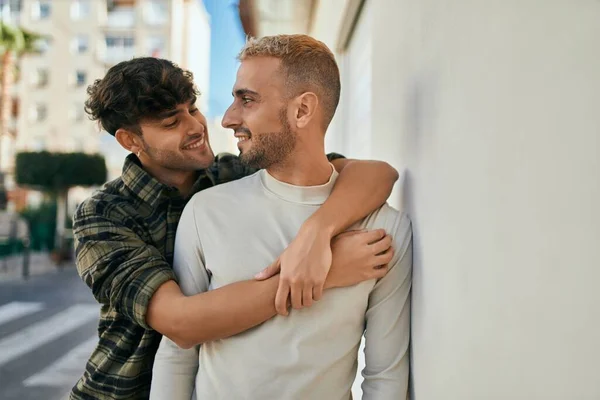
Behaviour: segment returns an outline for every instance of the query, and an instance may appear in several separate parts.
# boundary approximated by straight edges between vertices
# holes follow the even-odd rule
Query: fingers
[[[317,285],[312,288],[312,293],[314,302],[315,301],[319,301],[322,297],[323,293],[324,285]]]
[[[377,266],[382,265],[386,265],[390,263],[393,257],[394,253],[394,249],[393,247],[389,247],[386,251],[380,254],[375,257],[375,262]]]
[[[291,297],[292,306],[294,309],[298,309],[302,308],[302,287],[301,287],[296,284],[292,284],[291,289],[290,287]]]
[[[308,284],[304,286],[302,293],[302,306],[305,307],[310,307],[313,303],[313,286]]]
[[[265,280],[275,275],[280,272],[281,267],[279,259],[277,259],[270,265],[255,275],[255,279],[258,280]]]
[[[392,244],[392,238],[390,235],[386,235],[384,238],[370,245],[372,250],[373,254],[378,255],[384,252],[390,248]]]
[[[389,264],[393,258],[394,252],[394,247],[389,247],[385,252],[379,255],[375,256],[374,262],[376,266],[370,271],[371,275],[371,279],[379,279],[384,277],[387,273],[389,269]]]
[[[386,233],[384,229],[375,229],[377,230],[368,231],[364,233],[361,233],[361,238],[365,243],[372,244],[384,238],[386,234]]]
[[[382,265],[373,269],[372,271],[372,275],[371,279],[379,279],[384,277],[387,273],[389,269],[388,265],[386,264],[387,265]]]
[[[281,280],[280,281],[275,301],[275,305],[277,313],[284,316],[288,316],[288,310],[287,303],[289,295],[290,289],[288,285]]]

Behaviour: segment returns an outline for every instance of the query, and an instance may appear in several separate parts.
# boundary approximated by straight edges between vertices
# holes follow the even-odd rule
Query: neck
[[[323,143],[311,144],[298,142],[296,147],[292,154],[282,162],[267,168],[269,174],[279,181],[298,186],[315,186],[324,184],[329,181],[332,172],[330,164],[325,154]]]
[[[177,188],[180,193],[183,197],[187,197],[190,193],[193,185],[196,179],[197,173],[194,171],[176,171],[149,166],[142,164],[143,169],[151,175],[161,183],[168,186]]]

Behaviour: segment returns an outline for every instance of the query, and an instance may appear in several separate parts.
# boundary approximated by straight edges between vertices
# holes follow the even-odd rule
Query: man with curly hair
[[[303,306],[310,306],[313,300],[318,300],[323,289],[335,286],[348,286],[385,275],[385,269],[375,268],[391,260],[390,240],[381,229],[346,236],[335,241],[332,252],[332,238],[385,202],[398,176],[396,171],[385,163],[372,161],[352,161],[331,153],[329,159],[341,174],[330,197],[299,229],[295,238],[261,278],[232,283],[212,291],[189,296],[182,292],[172,267],[176,229],[184,207],[192,195],[202,190],[252,174],[257,171],[241,164],[238,157],[230,154],[213,155],[210,145],[206,120],[195,104],[197,93],[190,74],[165,59],[139,58],[117,64],[88,88],[87,113],[131,153],[125,160],[122,175],[109,183],[78,207],[73,226],[78,271],[100,304],[99,343],[90,358],[83,376],[69,394],[71,400],[98,399],[148,399],[154,359],[162,334],[183,348],[243,332],[277,315],[275,299],[304,298]],[[222,234],[237,230],[236,224],[213,227]],[[220,251],[229,251],[226,242]]]

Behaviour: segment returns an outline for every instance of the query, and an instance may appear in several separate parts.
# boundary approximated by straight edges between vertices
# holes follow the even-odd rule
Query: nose
[[[240,118],[239,114],[238,109],[233,102],[226,111],[223,117],[222,121],[222,125],[224,128],[233,129],[240,125]]]
[[[199,119],[191,115],[188,119],[189,123],[187,131],[187,134],[191,136],[199,134],[204,134],[206,130],[205,126],[206,124],[206,120],[204,116],[202,115],[203,116]]]

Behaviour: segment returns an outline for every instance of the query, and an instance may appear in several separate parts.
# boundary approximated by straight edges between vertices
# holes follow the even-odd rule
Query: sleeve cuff
[[[130,285],[124,297],[125,308],[124,313],[129,315],[132,320],[145,329],[151,330],[152,328],[146,323],[146,317],[150,300],[156,291],[161,285],[170,280],[176,281],[176,277],[174,271],[167,265],[157,266],[146,269],[140,273]]]

